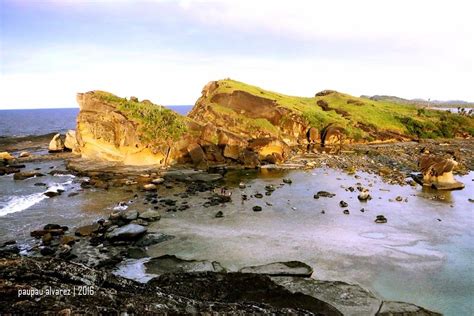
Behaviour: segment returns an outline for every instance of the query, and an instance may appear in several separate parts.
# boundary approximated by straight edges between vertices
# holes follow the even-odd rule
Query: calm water
[[[79,111],[79,108],[63,108],[59,109],[38,109],[16,110],[0,110],[0,136],[17,137],[21,136],[40,135],[51,133],[64,133],[71,129],[75,129],[76,121],[76,117]],[[169,108],[185,116],[192,108],[192,106],[185,105],[183,106],[169,106]]]

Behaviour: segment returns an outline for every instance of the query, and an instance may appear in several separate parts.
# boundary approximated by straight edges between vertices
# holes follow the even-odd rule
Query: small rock
[[[330,193],[326,191],[319,191],[314,197],[314,198],[325,197],[331,198],[335,196],[337,194]]]
[[[137,239],[147,232],[147,228],[140,225],[134,224],[129,224],[124,226],[117,228],[110,232],[106,234],[106,238],[111,240],[114,241],[125,241]]]
[[[122,212],[120,217],[125,220],[127,221],[131,221],[137,219],[139,214],[137,213],[139,212],[132,210],[128,210],[130,211]]]
[[[240,182],[239,184],[239,188],[241,189],[245,189],[246,188],[246,184],[244,182]]]
[[[342,200],[339,202],[340,207],[347,207],[348,205],[348,203]]]
[[[261,198],[264,196],[260,193],[258,193],[254,195],[256,198]]]
[[[24,151],[20,153],[19,156],[21,158],[25,158],[30,156],[30,153],[28,151]]]
[[[375,221],[375,223],[387,223],[387,220],[384,215],[377,215]]]
[[[397,196],[395,200],[399,202],[403,201],[403,198],[401,196]]]
[[[165,182],[165,179],[163,178],[156,178],[151,181],[153,185],[154,184],[157,185],[161,184]]]
[[[255,206],[252,208],[254,212],[258,212],[262,211],[262,207],[260,206]]]
[[[350,213],[348,209],[347,209],[342,212],[346,215],[349,215]]]
[[[68,235],[66,236],[61,236],[60,240],[59,241],[61,245],[73,245],[75,243],[77,239],[73,236]]]
[[[40,250],[41,255],[45,256],[49,256],[54,255],[56,251],[52,248],[47,246],[43,247]]]
[[[57,196],[61,194],[61,191],[57,190],[58,191],[47,191],[43,193],[46,196],[50,198]]]
[[[366,201],[371,199],[371,197],[368,190],[364,189],[358,196],[359,201]]]
[[[42,236],[42,243],[45,245],[49,245],[51,242],[53,238],[51,234],[52,233],[46,233],[46,234]]]
[[[48,149],[48,150],[50,153],[54,153],[63,151],[65,147],[63,141],[60,136],[62,136],[59,134],[55,134],[49,144]]]
[[[143,187],[144,190],[149,191],[155,191],[157,190],[157,186],[155,184],[151,183],[149,184],[145,184]]]
[[[215,215],[216,218],[220,218],[224,217],[224,215],[222,211],[218,211]]]
[[[41,173],[34,171],[26,171],[24,172],[18,172],[14,174],[13,179],[16,180],[24,180],[33,177],[41,177],[45,175]]]
[[[325,214],[325,210],[323,210],[322,209],[321,214]]]
[[[292,184],[292,180],[288,178],[284,178],[283,181],[284,183],[288,184]]]

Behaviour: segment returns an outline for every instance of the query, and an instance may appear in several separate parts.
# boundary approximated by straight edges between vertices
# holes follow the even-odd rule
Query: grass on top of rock
[[[140,137],[142,141],[149,143],[159,143],[163,141],[176,140],[184,134],[187,130],[186,123],[186,118],[171,110],[159,105],[144,101],[138,102],[119,97],[107,92],[100,91],[93,92],[102,100],[114,104],[118,110],[137,123],[139,126]]]
[[[285,95],[267,90],[231,79],[218,80],[219,87],[211,94],[226,93],[231,93],[235,91],[244,91],[263,98],[274,100],[278,106],[290,109],[299,113],[306,119],[311,126],[321,129],[331,123],[344,127],[349,137],[358,141],[363,140],[372,141],[372,135],[360,128],[361,125],[368,126],[376,132],[393,132],[415,138],[449,138],[464,133],[474,136],[474,118],[436,110],[421,108],[413,104],[404,104],[383,100],[378,101],[365,98],[356,97],[335,91],[330,91],[324,95],[312,97],[301,97]],[[324,109],[316,103],[320,100],[325,101],[329,108]]]

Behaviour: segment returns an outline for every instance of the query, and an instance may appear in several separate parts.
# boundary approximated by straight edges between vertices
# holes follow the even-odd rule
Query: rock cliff
[[[427,110],[421,111],[415,106],[358,98],[331,90],[325,90],[312,97],[294,97],[273,92],[232,80],[228,79],[209,82],[202,90],[202,94],[187,117],[178,114],[168,109],[145,100],[140,102],[136,97],[120,98],[107,92],[95,91],[77,94],[80,111],[77,120],[77,151],[85,158],[122,162],[131,165],[154,165],[165,166],[180,163],[192,163],[196,166],[205,168],[210,164],[236,162],[252,168],[262,163],[277,163],[287,160],[295,148],[305,148],[309,144],[320,143],[327,146],[336,143],[399,141],[422,138],[449,137],[459,136],[470,137],[474,132],[474,118],[457,116],[453,114]]]

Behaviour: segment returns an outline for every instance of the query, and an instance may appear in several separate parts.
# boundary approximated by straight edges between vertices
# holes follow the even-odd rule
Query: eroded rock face
[[[78,143],[77,141],[76,134],[75,130],[68,130],[65,137],[64,146],[65,148],[74,152],[77,152]]]
[[[64,150],[65,146],[60,134],[55,134],[49,144],[48,149],[50,153],[60,152]]]

